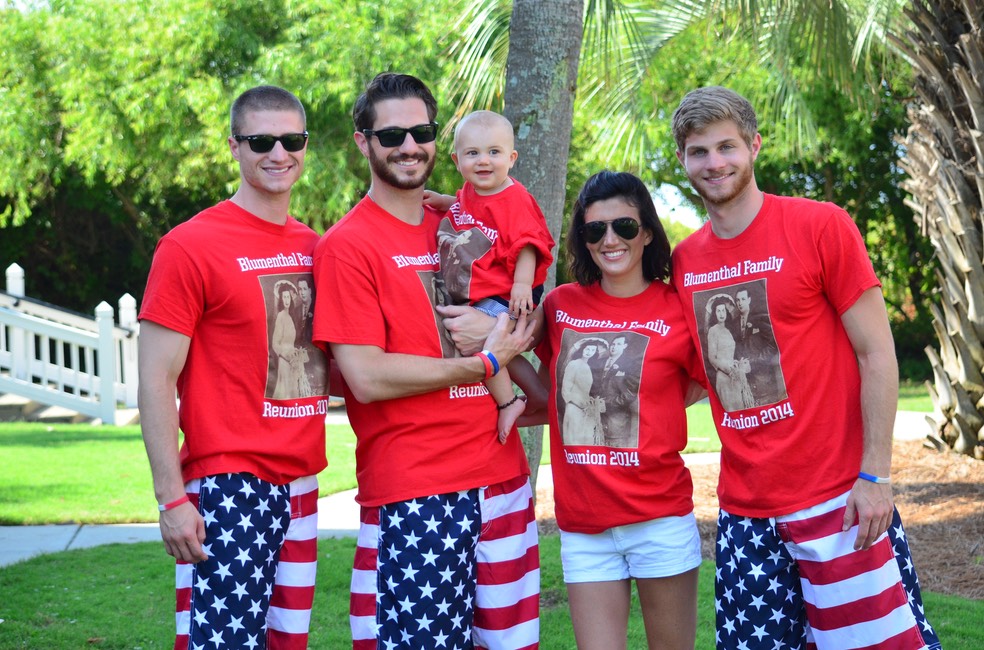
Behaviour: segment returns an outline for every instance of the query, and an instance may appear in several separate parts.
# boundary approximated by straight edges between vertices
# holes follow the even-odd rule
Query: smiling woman
[[[536,352],[550,372],[550,441],[557,522],[561,531],[562,561],[573,626],[579,647],[625,648],[626,628],[633,579],[641,602],[650,647],[693,647],[696,630],[696,595],[700,545],[693,509],[691,481],[680,454],[687,442],[685,404],[696,397],[694,378],[703,376],[676,292],[668,286],[670,247],[649,193],[642,181],[628,173],[600,172],[587,180],[575,204],[566,244],[571,273],[577,282],[552,290],[535,316],[542,325],[542,337]]]

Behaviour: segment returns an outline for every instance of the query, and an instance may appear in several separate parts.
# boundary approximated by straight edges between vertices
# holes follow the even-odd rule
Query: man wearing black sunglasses
[[[142,307],[139,343],[139,396],[142,430],[159,505],[161,533],[167,552],[177,559],[177,647],[274,647],[300,650],[307,647],[307,622],[313,600],[317,549],[317,473],[326,466],[324,416],[327,395],[312,395],[290,371],[301,357],[322,354],[296,336],[303,331],[296,286],[313,283],[312,262],[317,233],[288,214],[292,187],[302,173],[307,136],[304,107],[294,95],[278,87],[262,86],[243,92],[232,105],[228,147],[239,166],[241,183],[235,195],[174,228],[157,246]],[[280,382],[278,368],[295,381]],[[287,340],[287,345],[274,345],[273,336]],[[185,436],[179,452],[179,428]]]
[[[384,73],[371,80],[353,109],[356,145],[370,163],[371,186],[365,198],[324,235],[315,253],[315,276],[320,299],[315,306],[314,340],[328,344],[344,378],[347,411],[357,438],[356,457],[362,520],[352,581],[351,624],[356,647],[482,647],[494,649],[535,648],[538,642],[538,552],[528,466],[518,436],[510,436],[504,445],[498,442],[496,405],[482,382],[531,344],[532,328],[523,314],[510,334],[507,315],[501,315],[481,354],[465,357],[444,358],[445,331],[436,311],[440,281],[437,229],[443,213],[422,205],[424,186],[434,166],[437,104],[429,89],[415,76]]]

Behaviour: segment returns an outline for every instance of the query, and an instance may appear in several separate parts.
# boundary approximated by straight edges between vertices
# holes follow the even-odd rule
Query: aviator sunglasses
[[[592,244],[596,244],[605,237],[609,224],[616,235],[626,241],[634,239],[639,233],[641,225],[639,222],[629,217],[622,217],[609,221],[595,221],[583,224],[580,229],[583,236],[587,243]]]
[[[249,135],[232,135],[237,142],[247,141],[252,152],[257,153],[265,153],[270,152],[279,140],[286,152],[296,152],[303,149],[308,139],[308,131],[300,133],[290,133],[279,136],[275,136],[267,134]]]
[[[429,122],[431,123],[417,125],[409,128],[389,128],[377,130],[365,129],[361,132],[368,138],[376,136],[381,146],[386,147],[400,147],[404,142],[407,134],[409,133],[416,144],[424,144],[432,142],[436,139],[438,122]]]

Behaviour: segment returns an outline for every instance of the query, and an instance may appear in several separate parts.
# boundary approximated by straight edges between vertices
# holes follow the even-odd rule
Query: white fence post
[[[97,369],[99,377],[99,411],[103,424],[115,425],[116,409],[115,383],[116,371],[116,353],[113,332],[114,323],[113,318],[113,308],[103,300],[95,309],[95,313],[99,339]]]
[[[120,365],[122,377],[120,378],[125,387],[125,396],[124,403],[128,408],[137,406],[138,380],[137,356],[138,342],[138,328],[136,300],[127,292],[119,299],[119,326],[131,330],[131,334],[122,340],[120,347],[121,361]]]
[[[22,329],[14,329],[10,340],[11,354],[11,376],[17,379],[25,380],[29,377],[28,348],[28,340],[29,332]],[[6,291],[9,295],[21,298],[25,297],[25,273],[23,268],[16,263],[12,263],[6,270]]]
[[[6,270],[6,292],[12,296],[21,297],[25,297],[25,271],[16,263],[12,263]]]

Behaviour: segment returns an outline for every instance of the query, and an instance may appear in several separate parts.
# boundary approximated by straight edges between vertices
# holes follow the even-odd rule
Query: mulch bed
[[[896,440],[894,444],[892,478],[896,503],[902,518],[923,590],[975,599],[984,599],[984,462],[950,452],[941,453],[926,447],[919,440]],[[712,558],[718,505],[715,491],[720,467],[716,464],[690,466],[695,488],[695,510],[702,538],[704,558]],[[537,492],[537,518],[541,533],[556,532],[552,490],[540,488]]]

